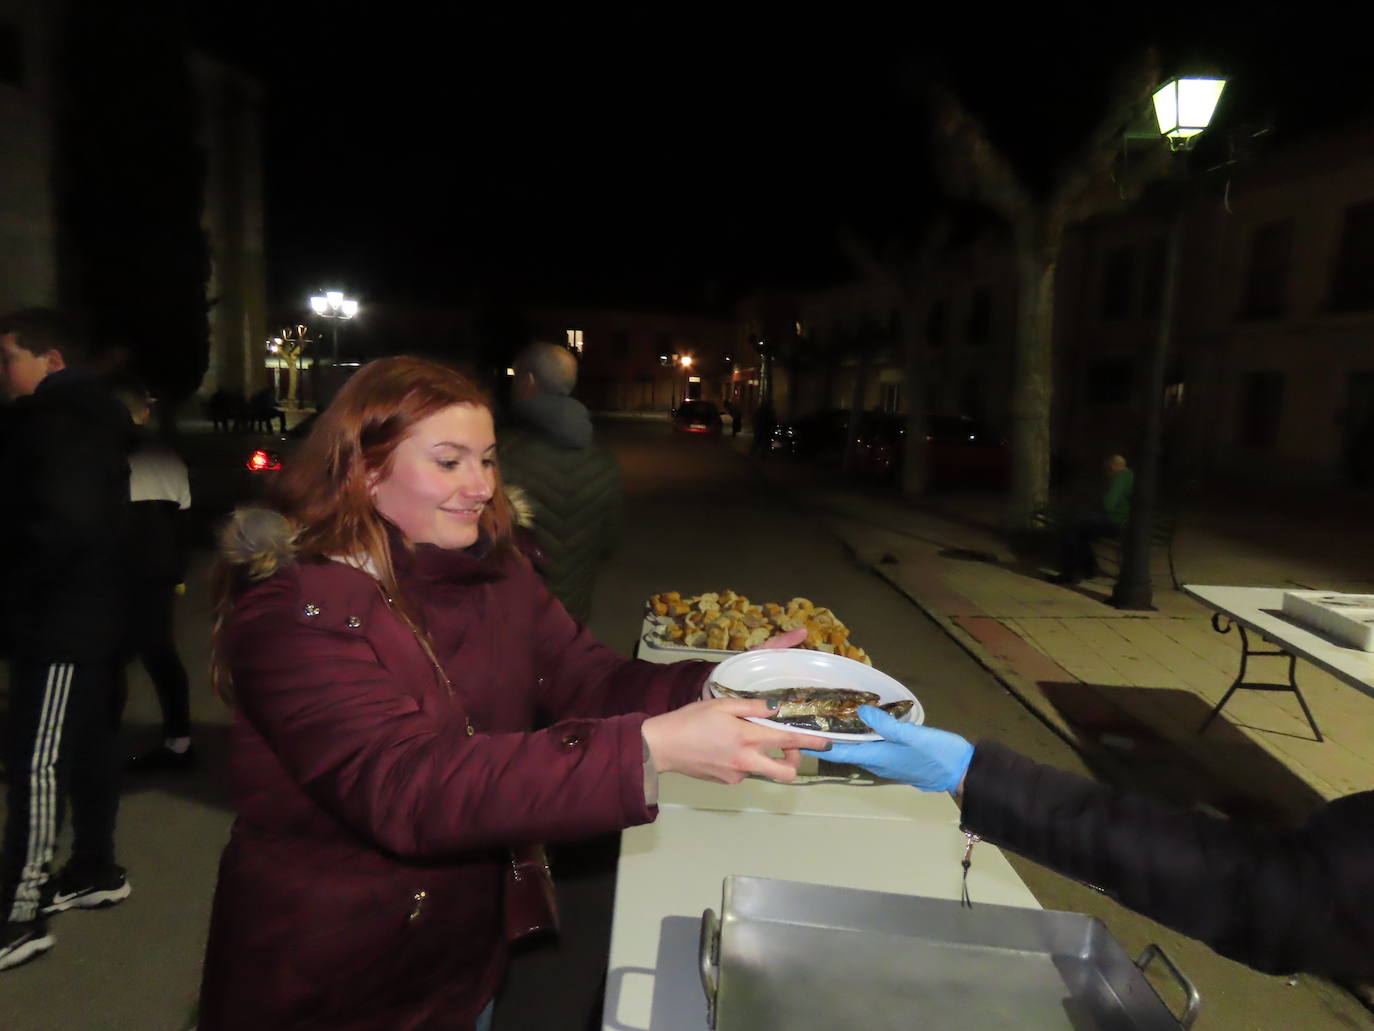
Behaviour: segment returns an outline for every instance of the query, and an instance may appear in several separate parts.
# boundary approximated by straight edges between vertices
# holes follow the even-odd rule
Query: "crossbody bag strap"
[[[419,646],[430,663],[439,681],[452,699],[458,697],[447,675],[438,659],[428,638],[393,599],[388,596],[381,583],[377,581],[377,588],[389,611],[394,615],[410,630]],[[465,707],[463,714],[467,736],[474,735],[475,729]]]

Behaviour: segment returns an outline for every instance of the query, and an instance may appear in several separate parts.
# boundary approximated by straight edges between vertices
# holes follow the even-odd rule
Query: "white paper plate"
[[[710,679],[733,690],[755,692],[788,687],[822,687],[869,691],[879,695],[879,705],[908,699],[913,702],[911,710],[901,721],[920,724],[924,721],[923,708],[912,692],[895,679],[864,663],[823,652],[799,649],[765,649],[740,653],[720,663]],[[874,733],[856,734],[825,732],[796,728],[760,717],[748,717],[752,722],[793,732],[840,741],[881,741],[880,736]]]

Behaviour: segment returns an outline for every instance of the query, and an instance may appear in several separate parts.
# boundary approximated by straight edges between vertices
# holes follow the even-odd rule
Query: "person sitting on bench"
[[[1129,519],[1134,476],[1123,455],[1114,454],[1105,462],[1108,481],[1100,508],[1067,514],[1061,526],[1059,537],[1059,574],[1050,578],[1053,583],[1068,585],[1100,575],[1092,545],[1093,541],[1105,537],[1118,537]]]

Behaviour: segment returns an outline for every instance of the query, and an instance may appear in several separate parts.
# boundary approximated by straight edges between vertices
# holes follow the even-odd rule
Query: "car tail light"
[[[251,471],[278,471],[282,469],[281,461],[277,455],[262,449],[254,451],[247,461],[245,466]]]

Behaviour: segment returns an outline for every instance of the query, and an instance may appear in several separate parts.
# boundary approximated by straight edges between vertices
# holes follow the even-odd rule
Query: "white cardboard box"
[[[1296,620],[1318,629],[1344,644],[1365,651],[1374,652],[1374,595],[1316,591],[1288,591],[1283,594],[1282,611]]]

